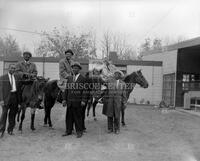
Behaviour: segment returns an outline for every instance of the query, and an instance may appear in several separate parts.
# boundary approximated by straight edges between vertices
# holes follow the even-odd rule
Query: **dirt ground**
[[[97,117],[98,121],[94,121],[92,117],[88,117],[86,120],[87,132],[82,138],[77,139],[74,135],[66,137],[61,136],[65,130],[65,126],[64,122],[65,118],[65,109],[61,105],[57,105],[53,108],[52,115],[52,119],[54,127],[54,130],[50,129],[47,127],[43,127],[43,110],[38,111],[36,115],[36,124],[35,122],[36,131],[32,132],[30,129],[30,110],[27,111],[22,134],[18,131],[16,127],[14,136],[10,136],[6,133],[3,139],[0,139],[0,161],[80,161],[158,161],[195,161],[200,160],[200,117],[176,111],[160,111],[151,107],[130,105],[126,110],[126,119],[127,127],[121,127],[121,133],[118,135],[106,133],[106,125],[107,121],[105,116],[101,115],[102,106],[97,106]]]

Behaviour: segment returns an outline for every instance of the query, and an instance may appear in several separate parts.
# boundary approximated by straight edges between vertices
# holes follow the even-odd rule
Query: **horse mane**
[[[32,96],[33,98],[38,95],[38,93],[40,90],[39,86],[39,82],[40,80],[44,80],[45,82],[45,78],[40,76],[38,77],[37,78],[37,79],[33,81],[32,90]]]
[[[130,83],[131,81],[131,80],[136,73],[137,72],[132,72],[132,73],[126,76],[125,77],[123,80],[125,83]]]

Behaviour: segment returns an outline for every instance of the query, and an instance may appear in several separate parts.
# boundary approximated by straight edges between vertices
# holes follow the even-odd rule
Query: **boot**
[[[31,130],[34,131],[35,130],[34,125],[35,114],[31,114]]]

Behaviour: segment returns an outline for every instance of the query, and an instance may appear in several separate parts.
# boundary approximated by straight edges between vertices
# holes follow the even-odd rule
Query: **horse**
[[[126,91],[127,101],[129,97],[131,92],[132,92],[136,84],[138,84],[142,87],[144,88],[148,88],[148,83],[144,76],[143,75],[141,71],[142,70],[138,70],[138,71],[133,72],[130,74],[126,76],[122,79],[126,84]],[[100,102],[99,100],[103,98],[103,94],[105,93],[101,93],[99,96],[99,99],[93,99],[92,103],[90,104],[88,104],[87,112],[87,116],[89,116],[89,111],[92,104],[93,110],[93,114],[94,120],[96,120],[95,115],[95,111],[96,105]],[[125,125],[124,117],[125,113],[125,109],[123,106],[121,109],[121,118],[122,116],[121,122],[124,127]],[[96,83],[95,81],[94,83]]]
[[[34,123],[35,115],[35,111],[38,106],[39,108],[43,98],[43,91],[47,82],[50,79],[46,79],[40,75],[33,80],[30,81],[30,84],[24,86],[22,93],[22,100],[21,107],[18,112],[17,122],[18,121],[19,123],[20,114],[22,111],[21,118],[19,126],[19,131],[22,131],[22,127],[23,121],[25,117],[25,113],[28,106],[29,107],[31,108],[31,125],[30,127],[32,131],[35,130]]]
[[[133,72],[125,77],[123,80],[126,84],[126,96],[128,101],[130,94],[133,90],[136,84],[140,85],[143,88],[148,88],[149,85],[147,80],[146,79],[143,75],[141,70],[137,70],[139,71]],[[124,117],[125,113],[125,108],[121,107],[121,115],[122,119],[121,120],[122,126],[123,126],[127,125],[125,123]]]
[[[51,119],[51,110],[56,102],[61,103],[62,103],[62,92],[60,88],[58,87],[57,82],[59,80],[52,80],[48,82],[47,82],[46,86],[44,90],[44,109],[45,113],[44,122],[44,126],[47,126],[48,123],[48,126],[52,128],[53,127]],[[88,74],[90,73],[86,73],[85,77],[87,80],[88,82]]]
[[[57,83],[58,80],[52,80],[48,82],[47,82],[46,86],[44,90],[44,109],[45,113],[44,122],[44,126],[47,126],[47,122],[50,128],[51,127],[52,129],[53,124],[52,126],[51,117],[51,110],[54,105],[56,102],[56,101],[60,103],[62,103],[62,92],[58,86]]]

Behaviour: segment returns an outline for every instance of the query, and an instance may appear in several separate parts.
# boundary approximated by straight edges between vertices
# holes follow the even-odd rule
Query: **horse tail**
[[[17,121],[18,123],[20,119],[18,118],[20,118],[21,108],[18,110],[17,117]]]

